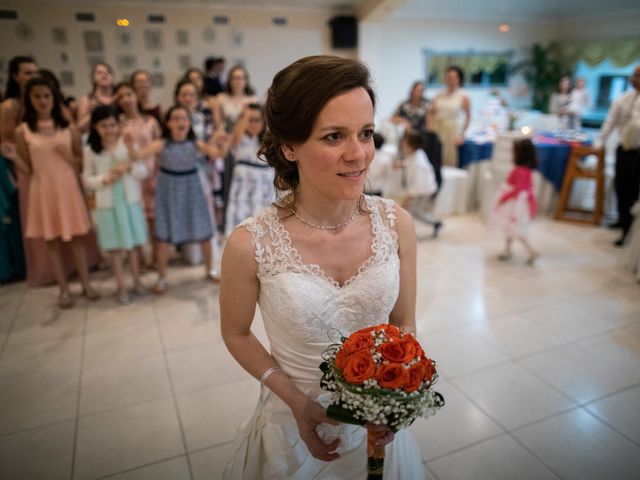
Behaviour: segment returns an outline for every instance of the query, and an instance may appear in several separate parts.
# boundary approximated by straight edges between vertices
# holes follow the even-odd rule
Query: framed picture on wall
[[[54,44],[59,45],[67,45],[68,41],[67,29],[62,27],[53,27],[51,33],[52,31],[52,39]]]
[[[100,55],[91,55],[87,56],[87,63],[90,69],[91,69],[95,66],[100,63],[104,63],[104,58]]]
[[[72,87],[74,84],[74,75],[73,71],[67,70],[63,71],[60,71],[60,81],[62,86],[68,87]]]
[[[115,30],[115,43],[117,48],[122,49],[129,49],[133,47],[133,36],[131,31],[124,28],[120,28]]]
[[[214,28],[209,26],[203,29],[203,39],[205,43],[210,44],[214,42],[216,38],[216,34]]]
[[[103,52],[103,39],[102,32],[94,30],[90,31],[84,31],[83,34],[85,49],[88,52]]]
[[[137,66],[137,60],[135,55],[129,54],[120,54],[116,56],[116,61],[117,69],[123,71],[127,71],[134,70]]]
[[[182,70],[186,70],[190,68],[191,68],[191,56],[189,55],[180,55],[179,57],[178,55],[178,60],[179,68]]]
[[[187,30],[182,30],[182,29],[176,31],[176,45],[180,47],[184,47],[189,46],[189,31]]]
[[[153,72],[152,75],[152,85],[155,87],[163,87],[165,83],[164,74],[161,72]]]
[[[163,46],[163,34],[162,30],[152,29],[154,30],[145,30],[144,35],[145,48],[150,51],[162,50]]]
[[[235,47],[242,47],[244,39],[244,34],[242,31],[233,29],[231,32],[231,37],[232,45]]]

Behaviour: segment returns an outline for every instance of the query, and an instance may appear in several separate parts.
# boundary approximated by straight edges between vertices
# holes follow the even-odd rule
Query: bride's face
[[[374,121],[374,110],[371,99],[364,88],[356,88],[333,98],[326,104],[317,117],[310,136],[304,143],[293,146],[291,150],[285,149],[285,156],[290,153],[297,162],[300,180],[299,189],[308,193],[314,192],[326,198],[341,200],[357,199],[362,194],[367,173],[375,152],[373,141]]]

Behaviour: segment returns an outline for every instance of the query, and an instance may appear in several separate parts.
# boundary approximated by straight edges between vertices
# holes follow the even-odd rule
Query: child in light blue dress
[[[140,181],[147,176],[148,170],[145,164],[139,161],[130,161],[128,150],[121,137],[117,109],[112,106],[99,106],[92,112],[88,143],[83,152],[84,160],[83,181],[86,188],[96,192],[96,218],[99,245],[110,257],[118,289],[117,298],[120,304],[129,304],[131,299],[124,282],[123,267],[125,256],[128,256],[133,283],[133,292],[142,295],[148,293],[140,280],[138,255],[135,247],[146,245],[148,238],[141,194]]]

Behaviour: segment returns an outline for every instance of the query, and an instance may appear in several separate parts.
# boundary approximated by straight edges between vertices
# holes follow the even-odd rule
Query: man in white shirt
[[[612,105],[597,142],[598,145],[603,145],[611,131],[617,127],[620,134],[620,142],[616,151],[615,180],[614,184],[618,203],[619,225],[622,229],[622,236],[613,243],[617,246],[622,246],[629,231],[633,218],[630,211],[632,206],[638,198],[640,190],[640,65],[637,65],[630,78],[633,89],[626,92],[616,99]]]

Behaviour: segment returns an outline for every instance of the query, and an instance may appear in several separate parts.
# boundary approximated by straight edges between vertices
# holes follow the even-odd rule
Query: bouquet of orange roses
[[[324,362],[319,366],[322,372],[321,387],[331,393],[331,403],[327,409],[327,416],[341,422],[362,425],[369,423],[386,425],[394,432],[409,425],[419,416],[428,417],[444,405],[444,398],[432,388],[438,377],[434,361],[427,358],[421,346],[412,334],[403,332],[394,325],[383,324],[358,330],[346,338],[341,336],[340,343],[331,344],[323,354]],[[370,430],[368,438],[369,479],[382,479],[384,460],[384,447],[375,447],[376,433]]]

